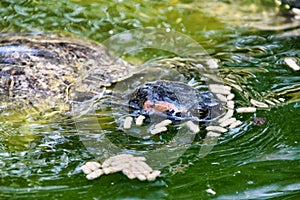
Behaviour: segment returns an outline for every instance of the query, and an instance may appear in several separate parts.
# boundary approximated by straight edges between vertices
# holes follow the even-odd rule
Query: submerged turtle
[[[54,35],[36,34],[18,35],[2,34],[0,37],[0,94],[1,104],[0,106],[2,111],[13,109],[34,108],[40,111],[55,110],[69,110],[69,106],[72,101],[82,101],[90,98],[101,91],[102,87],[108,86],[119,78],[127,74],[128,66],[125,62],[116,59],[111,56],[104,47],[98,44],[73,38]],[[76,91],[73,90],[76,86]]]

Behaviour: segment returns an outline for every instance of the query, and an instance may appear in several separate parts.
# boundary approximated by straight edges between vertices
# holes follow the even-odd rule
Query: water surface
[[[197,142],[174,164],[164,169],[164,176],[152,182],[141,182],[137,180],[130,180],[121,174],[112,174],[93,181],[86,180],[79,167],[86,162],[95,158],[79,139],[74,121],[67,118],[55,123],[50,121],[34,122],[19,120],[18,116],[0,116],[0,199],[7,199],[164,199],[296,199],[300,197],[300,156],[299,94],[300,72],[291,70],[282,60],[288,56],[300,59],[300,37],[290,32],[299,29],[299,20],[292,21],[280,15],[279,8],[272,0],[250,1],[213,1],[209,3],[204,1],[126,1],[79,1],[61,0],[36,1],[26,0],[18,1],[2,0],[0,4],[0,32],[65,31],[78,35],[84,38],[101,42],[113,35],[135,28],[152,27],[178,31],[188,35],[201,44],[212,57],[220,60],[219,67],[222,73],[232,73],[238,76],[248,92],[265,96],[275,93],[284,97],[290,101],[266,110],[261,110],[254,114],[246,114],[238,116],[245,122],[238,130],[231,131],[222,136],[209,154],[202,158],[196,158],[202,143]],[[137,65],[156,56],[156,52],[146,51],[130,55],[126,58]],[[267,120],[262,126],[256,126],[253,122],[254,117],[263,117]],[[209,188],[216,192],[215,196],[205,191]],[[166,54],[160,52],[163,59]]]

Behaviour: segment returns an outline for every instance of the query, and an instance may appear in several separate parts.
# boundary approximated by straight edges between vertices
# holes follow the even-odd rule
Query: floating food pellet
[[[289,57],[285,58],[284,59],[285,63],[292,69],[295,71],[296,71],[300,70],[300,66],[296,63],[296,59]]]
[[[282,102],[286,101],[285,100],[284,98],[279,98],[278,100]]]
[[[146,172],[151,172],[152,170],[152,168],[144,162],[138,162],[138,165],[142,168],[140,169],[144,169],[142,170]]]
[[[130,159],[134,158],[134,156],[130,154],[120,154],[109,158],[103,162],[102,167],[105,168],[110,166],[111,164],[112,163],[119,160],[123,160],[121,161],[124,162]]]
[[[84,165],[79,168],[86,174],[88,174],[92,172],[92,170],[86,165]]]
[[[192,121],[188,121],[186,124],[187,126],[192,132],[197,133],[200,131],[199,126],[193,122]]]
[[[129,164],[127,163],[119,163],[121,164],[110,167],[111,171],[114,172],[122,171],[124,169],[129,167]]]
[[[133,179],[136,178],[135,174],[132,173],[130,169],[127,168],[122,170],[123,174],[127,176],[129,179]]]
[[[226,114],[220,119],[217,121],[220,123],[222,123],[227,120],[233,116],[234,110],[230,109],[231,110],[228,110]]]
[[[262,108],[268,108],[268,105],[265,103],[252,99],[250,101],[251,104],[257,107]]]
[[[147,175],[147,179],[148,181],[152,181],[156,179],[156,177],[157,177],[162,173],[158,170],[154,170],[153,172]]]
[[[277,105],[275,103],[270,100],[266,100],[264,101],[273,106]]]
[[[231,87],[223,85],[215,84],[210,84],[209,87],[211,91],[212,92],[218,94],[223,94],[228,95],[232,92],[229,91],[231,91]]]
[[[229,126],[229,129],[232,129],[237,127],[243,123],[239,120],[238,120],[236,121]]]
[[[227,102],[227,97],[221,94],[216,94],[216,96],[219,100],[223,102]]]
[[[139,161],[137,162],[133,160],[130,160],[130,167],[127,168],[123,170],[123,173],[129,177],[130,178],[137,178],[142,181],[147,180],[147,179],[150,181],[155,180],[155,179],[160,173],[160,171],[154,170],[146,163],[142,161]]]
[[[228,109],[232,109],[233,111],[234,107],[234,101],[228,101],[227,104]]]
[[[276,99],[272,99],[275,103],[280,104],[281,102],[280,101]]]
[[[142,162],[131,162],[130,165],[133,166],[138,173],[148,173],[152,171],[151,167],[150,170],[146,170],[145,166],[144,166],[140,163],[144,163]]]
[[[142,125],[144,120],[146,117],[142,115],[139,115],[136,119],[136,124],[137,126],[141,126]]]
[[[300,9],[298,8],[292,8],[292,12],[297,15],[300,15]]]
[[[207,137],[218,137],[222,134],[216,132],[211,131],[207,132],[206,138]]]
[[[101,165],[101,164],[97,162],[87,162],[84,166],[88,167],[89,169],[93,171],[102,166]]]
[[[210,194],[215,195],[216,195],[216,192],[214,190],[210,189],[206,189],[205,191]]]
[[[103,171],[100,169],[99,169],[101,166],[101,164],[97,162],[87,162],[86,164],[80,167],[83,172],[87,175],[86,178],[90,180],[97,178],[103,174]]]
[[[227,77],[225,77],[224,80],[234,83],[236,83],[236,81]]]
[[[127,163],[129,160],[129,158],[115,158],[110,164],[110,166],[118,166],[122,164]]]
[[[137,178],[138,179],[141,181],[143,181],[147,180],[147,178],[144,174],[140,173],[136,173],[135,175]]]
[[[157,128],[153,129],[149,132],[153,135],[163,132],[167,131],[167,127],[159,127]]]
[[[112,161],[112,159],[108,159],[104,161],[102,165],[103,168],[109,167]]]
[[[137,178],[142,181],[146,180],[146,177],[143,172],[138,169],[137,166],[133,165],[132,165],[128,168],[125,169],[129,169],[130,173],[132,174]]]
[[[209,131],[219,132],[223,133],[227,132],[227,129],[224,128],[220,126],[210,126],[206,127],[206,130]]]
[[[103,174],[103,170],[99,169],[96,169],[96,170],[88,174],[87,174],[86,178],[89,180],[91,180],[95,179],[99,177]]]
[[[235,122],[236,120],[236,118],[229,118],[229,119],[225,121],[220,124],[221,127],[226,127]]]
[[[125,118],[124,123],[124,129],[130,129],[132,124],[133,118],[128,116],[128,117]]]
[[[153,135],[163,132],[167,131],[167,127],[166,126],[171,124],[173,122],[170,120],[163,120],[163,121],[157,124],[152,128],[154,129],[151,129],[150,133]]]
[[[140,181],[144,181],[147,180],[146,176],[142,174],[138,174],[137,177]]]
[[[230,86],[231,86],[237,90],[241,92],[244,90],[238,85],[236,84],[230,84]]]
[[[237,108],[236,111],[238,113],[252,113],[256,112],[256,108],[254,107],[239,107],[241,108]]]
[[[218,68],[218,64],[216,60],[212,59],[208,59],[206,63],[207,63],[208,67],[211,69],[217,69]]]
[[[111,161],[110,167],[115,168],[119,168],[127,164],[128,163],[128,159],[123,159],[119,160],[116,160],[112,162]]]
[[[172,122],[171,120],[164,120],[154,126],[155,130],[157,128],[164,127],[173,123]]]
[[[231,93],[227,96],[227,100],[229,101],[233,99],[234,99],[235,95],[232,93]]]
[[[107,168],[103,168],[103,172],[106,174],[114,173],[113,172],[113,170],[109,167]]]

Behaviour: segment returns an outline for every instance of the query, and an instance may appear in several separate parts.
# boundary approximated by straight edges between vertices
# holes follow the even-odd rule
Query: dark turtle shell
[[[39,107],[45,107],[49,109],[57,107],[57,105],[65,103],[67,105],[74,100],[81,101],[91,98],[97,93],[101,91],[101,87],[110,85],[111,83],[127,74],[127,67],[126,63],[111,56],[103,46],[92,42],[64,36],[48,34],[28,34],[20,35],[2,34],[0,37],[0,92],[1,108],[30,106]]]

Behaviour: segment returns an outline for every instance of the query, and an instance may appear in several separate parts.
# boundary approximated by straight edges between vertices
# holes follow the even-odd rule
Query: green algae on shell
[[[92,98],[96,94],[102,91],[102,87],[108,86],[119,78],[125,76],[128,72],[128,64],[121,60],[115,58],[110,55],[105,47],[96,43],[72,37],[67,37],[61,34],[0,34],[0,88],[1,110],[21,109],[26,110],[27,108],[27,113],[31,113],[35,110],[42,112],[49,110],[67,111],[71,102],[76,101],[81,101]]]

